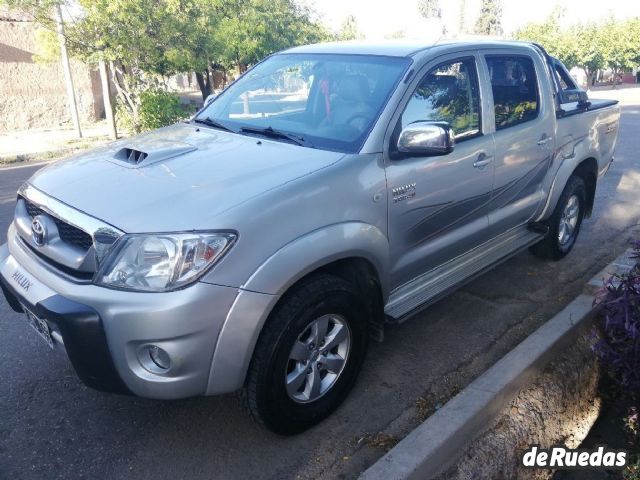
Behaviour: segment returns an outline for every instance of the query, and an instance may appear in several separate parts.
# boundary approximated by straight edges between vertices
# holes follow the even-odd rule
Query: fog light
[[[149,350],[150,357],[154,364],[161,369],[166,370],[170,368],[171,363],[170,358],[167,352],[158,346],[152,345]]]
[[[171,368],[171,359],[168,353],[163,349],[155,345],[145,345],[139,352],[139,358],[142,365],[145,369],[153,373],[160,374],[166,373]]]

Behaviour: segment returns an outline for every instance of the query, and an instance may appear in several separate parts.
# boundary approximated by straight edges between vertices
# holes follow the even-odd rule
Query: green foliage
[[[76,56],[90,63],[95,63],[99,60],[117,61],[131,68],[135,68],[148,73],[167,75],[175,73],[186,67],[185,60],[190,59],[191,33],[195,28],[190,25],[191,19],[198,21],[200,13],[197,0],[78,0],[84,14],[78,21],[67,25],[66,32],[71,52]]]
[[[313,11],[293,0],[76,0],[82,13],[66,25],[67,44],[71,54],[93,65],[101,60],[114,63],[124,75],[154,75],[167,76],[177,73],[196,72],[208,78],[209,72],[216,68],[245,70],[249,65],[276,51],[300,44],[311,43],[328,39],[330,34],[313,18]],[[42,25],[53,30],[50,17],[55,0],[0,0],[0,2],[29,13]],[[119,94],[128,88],[119,81]]]
[[[343,21],[339,30],[336,36],[336,40],[344,41],[345,40],[352,40],[361,39],[363,36],[359,31],[356,19],[353,15],[348,15]]]
[[[220,53],[218,61],[227,68],[235,67],[242,72],[250,65],[274,52],[297,45],[316,42],[328,39],[329,35],[323,27],[311,19],[312,14],[310,10],[292,0],[228,0],[223,2],[224,6],[216,34],[216,40]]]
[[[177,94],[166,91],[160,88],[150,88],[140,93],[140,105],[136,116],[124,105],[119,101],[117,105],[117,117],[120,128],[131,133],[137,133],[162,127],[178,122],[185,119],[192,113],[187,106],[181,104],[180,98]]]
[[[55,30],[55,22],[53,16],[53,7],[58,4],[62,6],[67,5],[67,0],[0,0],[0,5],[4,5],[10,9],[28,13],[30,17],[34,19],[35,22],[52,30]]]
[[[475,33],[485,35],[499,36],[503,34],[502,19],[502,5],[501,0],[482,0],[482,3],[480,15],[476,22],[475,29]]]
[[[142,130],[147,130],[154,129],[169,125],[185,119],[189,116],[186,106],[181,104],[179,95],[159,89],[151,89],[142,93],[141,98],[141,102],[139,114],[140,118],[140,126]]]
[[[640,64],[640,19],[636,18],[623,21],[616,21],[611,18],[598,24],[593,22],[576,24],[568,28],[560,28],[560,22],[562,15],[562,10],[555,10],[553,14],[544,22],[540,24],[530,23],[516,32],[515,37],[520,40],[534,41],[541,44],[552,55],[557,57],[569,68],[577,66],[583,68],[589,77],[593,76],[598,69],[611,68],[615,74],[630,69]]]
[[[60,60],[60,43],[57,34],[51,30],[43,28],[39,28],[35,33],[36,52],[33,56],[33,60],[37,63],[43,64],[56,62]]]
[[[616,73],[631,69],[640,63],[640,19],[636,18],[627,20],[622,22],[617,22],[613,18],[609,18],[600,28],[602,52],[608,66]]]
[[[441,11],[439,0],[418,0],[418,9],[421,15],[425,18],[442,18],[442,9]]]

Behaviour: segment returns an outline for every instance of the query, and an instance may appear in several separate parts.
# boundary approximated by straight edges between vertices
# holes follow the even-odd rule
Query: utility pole
[[[117,139],[117,132],[113,108],[112,104],[106,64],[102,59],[99,63],[99,69],[102,87],[103,101],[106,119],[110,129],[110,136],[113,140]]]
[[[78,138],[82,138],[82,133],[78,113],[73,82],[68,55],[66,47],[66,42],[64,32],[64,28],[62,14],[60,4],[56,3],[54,10],[54,14],[56,22],[56,30],[59,38],[62,64],[66,82],[67,94],[73,122]]]
[[[465,28],[465,22],[466,4],[466,0],[460,0],[459,24],[458,35],[460,35],[464,34]]]

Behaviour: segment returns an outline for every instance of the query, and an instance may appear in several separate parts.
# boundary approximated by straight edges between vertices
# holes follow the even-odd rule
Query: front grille
[[[85,272],[79,271],[61,264],[44,255],[36,249],[19,237],[19,242],[33,254],[45,262],[61,272],[72,278],[76,280],[85,281],[89,281],[93,278],[93,273],[89,272]]]
[[[49,216],[55,223],[60,237],[64,242],[78,247],[86,251],[92,246],[93,242],[92,237],[87,233],[74,226],[67,223],[55,217]],[[38,215],[45,214],[47,213],[36,205],[25,199],[24,199],[27,211],[30,217],[33,218]]]

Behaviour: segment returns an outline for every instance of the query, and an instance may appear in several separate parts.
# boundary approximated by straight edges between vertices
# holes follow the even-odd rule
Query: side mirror
[[[215,98],[219,95],[214,93],[207,96],[204,102],[204,106],[206,106],[208,105],[215,100]]]
[[[412,123],[407,126],[401,131],[397,144],[397,151],[401,154],[412,156],[419,156],[444,155],[454,151],[455,139],[453,130],[447,122],[423,122],[421,121]]]
[[[566,103],[570,103],[577,102],[578,107],[584,108],[588,108],[590,105],[587,92],[581,89],[571,89],[565,90],[560,92],[560,98],[561,104]]]
[[[578,106],[583,108],[587,108],[591,106],[591,102],[588,100],[588,96],[587,92],[583,90],[579,90],[578,97]]]

